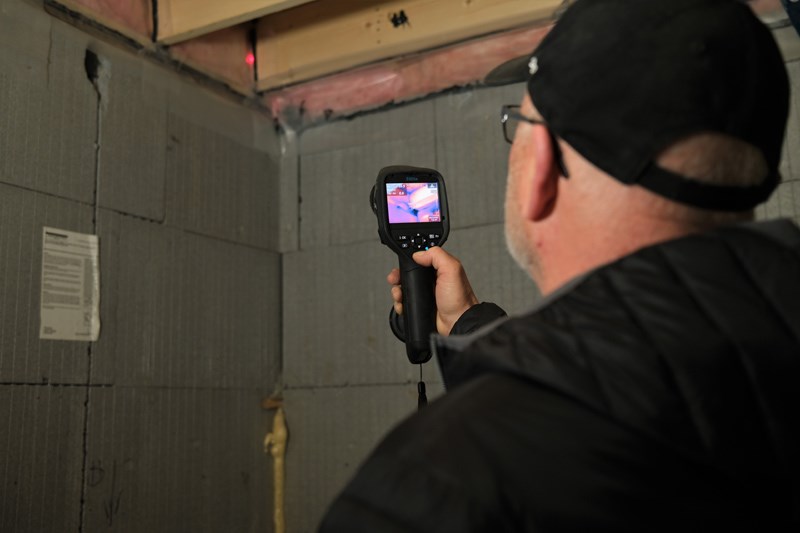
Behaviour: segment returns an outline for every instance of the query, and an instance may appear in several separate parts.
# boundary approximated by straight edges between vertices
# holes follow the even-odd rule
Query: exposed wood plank
[[[441,46],[474,37],[552,19],[563,0],[336,0],[316,2],[262,18],[259,22],[257,52],[259,71],[258,90],[266,90],[295,83],[384,59]],[[402,14],[408,21],[402,25],[393,23],[392,18],[403,20]]]
[[[221,29],[310,2],[313,0],[160,0],[158,4],[159,14],[157,42],[169,45]]]

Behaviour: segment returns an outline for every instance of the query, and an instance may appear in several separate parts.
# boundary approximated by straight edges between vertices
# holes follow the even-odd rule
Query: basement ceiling
[[[344,108],[357,109],[380,105],[480,80],[491,67],[524,51],[534,48],[563,8],[573,0],[126,0],[45,0],[46,9],[57,16],[102,32],[193,69],[243,95],[258,99],[280,117],[287,107],[299,108],[313,118],[338,112]],[[754,0],[749,3],[760,15],[786,17],[779,0]],[[354,93],[350,99],[340,93]]]
[[[202,53],[190,54],[189,58],[205,70],[220,60],[213,55],[224,54],[229,61],[245,64],[249,55],[228,56],[240,44],[252,54],[253,68],[251,78],[226,79],[232,72],[211,72],[216,78],[221,76],[237,90],[262,92],[294,84],[382,60],[417,53],[493,33],[552,20],[555,12],[566,0],[161,0],[132,0],[125,2],[110,0],[49,0],[45,2],[51,9],[76,13],[122,34],[145,46],[155,46],[178,51],[177,59],[185,59],[180,52],[200,43],[213,43],[213,47],[204,46]]]

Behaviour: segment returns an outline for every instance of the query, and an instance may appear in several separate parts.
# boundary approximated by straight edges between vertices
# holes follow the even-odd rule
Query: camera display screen
[[[411,183],[386,183],[386,191],[389,223],[416,223],[441,222],[440,202],[438,188],[438,183],[433,182]]]

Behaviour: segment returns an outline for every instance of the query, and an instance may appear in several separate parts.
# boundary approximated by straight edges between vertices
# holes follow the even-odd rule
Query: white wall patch
[[[41,281],[40,338],[54,340],[97,341],[100,330],[99,303],[99,267],[98,254],[99,246],[97,236],[71,232],[44,226],[43,233],[42,274]]]

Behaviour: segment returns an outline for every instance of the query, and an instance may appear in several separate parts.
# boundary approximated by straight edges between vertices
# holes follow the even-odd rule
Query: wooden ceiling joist
[[[168,45],[186,40],[224,28],[307,3],[313,0],[159,0],[158,5],[158,31],[157,42]]]
[[[550,20],[564,0],[336,0],[315,2],[265,17],[259,21],[257,50],[259,78],[256,89],[263,91],[291,84],[389,58],[434,48],[477,36]]]

